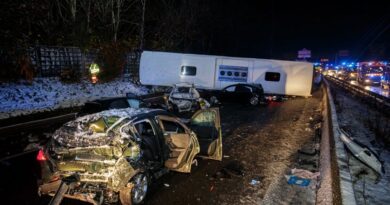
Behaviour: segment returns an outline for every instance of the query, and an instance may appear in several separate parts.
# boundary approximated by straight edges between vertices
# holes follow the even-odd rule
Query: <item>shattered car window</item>
[[[164,127],[164,131],[170,133],[185,133],[185,129],[179,124],[175,122],[172,121],[162,120],[161,121]]]
[[[205,111],[200,113],[192,120],[192,125],[203,126],[214,126],[214,121],[216,117],[215,114],[216,116],[215,112],[209,111]]]
[[[176,92],[183,93],[189,93],[190,92],[190,88],[188,87],[177,87]]]
[[[130,107],[135,108],[140,108],[141,103],[140,100],[136,99],[129,99],[127,100],[130,106]]]
[[[106,132],[108,128],[114,124],[119,118],[120,117],[102,117],[97,120],[93,122],[89,123],[89,130],[90,130],[96,133],[102,133]]]
[[[54,133],[53,137],[60,145],[68,147],[76,147],[80,146],[84,147],[91,146],[98,146],[110,144],[110,143],[116,134],[114,129],[110,128],[116,124],[120,124],[123,119],[115,116],[111,117],[103,116],[98,117],[92,117],[88,119],[81,120],[77,120],[69,122],[63,126]]]

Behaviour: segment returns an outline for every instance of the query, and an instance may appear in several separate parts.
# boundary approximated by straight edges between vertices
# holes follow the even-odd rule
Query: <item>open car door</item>
[[[195,113],[192,117],[190,123],[191,128],[196,134],[200,147],[200,154],[202,157],[217,160],[222,160],[222,135],[220,121],[219,108],[210,108],[208,109],[200,110]]]
[[[165,162],[165,167],[173,171],[189,173],[191,171],[191,167],[194,157],[198,154],[200,150],[198,141],[196,137],[193,133],[191,134],[189,129],[175,118],[167,116],[158,116],[158,120],[164,136],[165,142],[168,147],[170,152],[168,158]]]

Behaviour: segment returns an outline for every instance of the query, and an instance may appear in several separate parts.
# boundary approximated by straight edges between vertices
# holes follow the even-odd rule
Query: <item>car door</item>
[[[249,86],[243,85],[237,85],[234,94],[235,92],[235,98],[239,100],[241,102],[248,102],[249,100],[252,96],[252,90]]]
[[[189,173],[191,171],[191,167],[194,157],[198,154],[200,150],[198,141],[195,134],[191,133],[189,129],[183,124],[173,117],[162,115],[157,116],[159,126],[161,127],[166,145],[169,149],[169,155],[168,159],[164,163],[165,167],[173,171]]]
[[[220,94],[218,98],[218,100],[222,101],[223,102],[234,102],[238,99],[235,98],[235,94],[234,92],[236,88],[236,85],[232,85],[230,86],[229,86],[223,89]]]
[[[201,110],[197,111],[192,117],[190,123],[191,128],[196,134],[200,147],[200,155],[205,158],[217,160],[222,160],[222,135],[220,121],[219,108],[208,108],[210,109]]]

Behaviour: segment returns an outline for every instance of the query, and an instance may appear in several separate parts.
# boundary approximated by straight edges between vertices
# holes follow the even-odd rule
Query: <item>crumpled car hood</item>
[[[99,146],[106,145],[110,144],[115,136],[118,136],[118,133],[110,132],[109,129],[110,126],[114,126],[119,120],[126,117],[128,118],[137,114],[142,113],[146,113],[152,110],[150,109],[140,109],[129,108],[125,109],[114,109],[80,117],[63,125],[62,127],[55,131],[53,135],[53,139],[60,145],[66,147],[80,147]]]

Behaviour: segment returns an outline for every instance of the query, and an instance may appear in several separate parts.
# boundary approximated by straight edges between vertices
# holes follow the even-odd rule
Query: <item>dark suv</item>
[[[242,103],[249,104],[255,106],[261,104],[265,104],[266,102],[264,94],[264,91],[261,85],[262,84],[235,84],[228,86],[223,89],[219,91],[215,91],[214,94],[218,101],[223,102],[221,103],[228,102]]]

